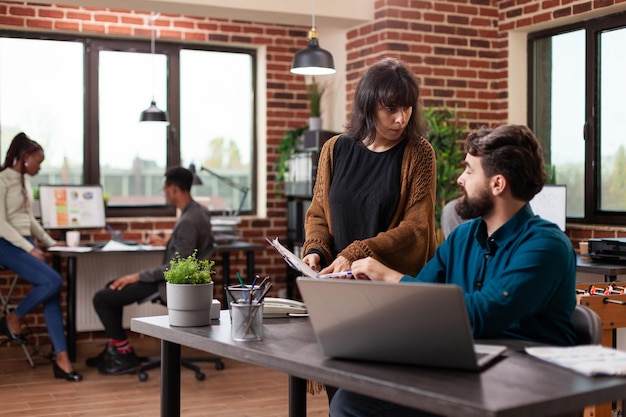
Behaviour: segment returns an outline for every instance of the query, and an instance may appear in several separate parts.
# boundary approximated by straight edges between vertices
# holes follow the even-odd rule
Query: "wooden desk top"
[[[626,391],[626,378],[612,377],[585,377],[512,350],[507,351],[506,357],[480,373],[430,368],[331,359],[322,355],[314,336],[309,320],[305,318],[279,319],[266,319],[264,323],[264,340],[259,342],[234,342],[231,337],[228,310],[223,310],[219,324],[195,328],[171,328],[167,316],[148,317],[132,319],[131,330],[171,342],[241,361],[280,371],[300,378],[314,380],[440,414],[489,417],[547,416],[582,410],[585,406],[620,399]]]

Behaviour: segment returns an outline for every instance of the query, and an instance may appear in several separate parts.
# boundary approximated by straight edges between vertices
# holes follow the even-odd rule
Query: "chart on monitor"
[[[58,229],[63,230],[89,228],[106,228],[106,218],[102,187],[98,185],[59,185],[43,184],[39,186],[40,191],[41,219],[43,227],[47,229]]]

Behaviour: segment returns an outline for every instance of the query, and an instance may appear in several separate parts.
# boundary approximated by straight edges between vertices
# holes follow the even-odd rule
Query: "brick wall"
[[[407,62],[418,77],[424,106],[443,105],[456,108],[470,127],[503,123],[508,119],[507,97],[508,32],[547,22],[567,21],[587,13],[602,13],[625,0],[375,0],[375,19],[367,24],[347,30],[347,64],[346,71],[348,112],[356,85],[365,68],[382,56],[396,56]],[[286,235],[286,201],[276,189],[274,162],[277,156],[276,150],[285,130],[303,125],[308,116],[304,79],[289,72],[293,54],[306,45],[307,28],[228,20],[163,14],[156,21],[158,39],[218,43],[233,43],[246,46],[263,45],[267,47],[267,185],[268,218],[264,219],[244,219],[241,228],[244,239],[263,243],[263,236],[275,236],[284,239]],[[55,6],[22,2],[0,2],[0,27],[19,30],[49,31],[118,37],[150,37],[148,13],[121,10]],[[589,237],[626,235],[626,228],[568,225],[568,233],[574,244]],[[271,275],[278,284],[284,283],[285,268],[282,259],[268,251],[256,257],[259,275]],[[126,238],[138,238],[152,228],[165,229],[170,218],[165,225],[131,220],[122,221],[127,231]],[[245,258],[242,254],[233,264],[233,271],[245,269]],[[84,234],[85,239],[102,239]],[[40,322],[40,316],[32,319]]]

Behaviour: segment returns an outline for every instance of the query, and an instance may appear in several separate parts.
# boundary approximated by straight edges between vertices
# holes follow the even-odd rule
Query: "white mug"
[[[79,246],[80,240],[80,232],[78,231],[67,231],[66,234],[66,242],[68,247],[75,247]]]

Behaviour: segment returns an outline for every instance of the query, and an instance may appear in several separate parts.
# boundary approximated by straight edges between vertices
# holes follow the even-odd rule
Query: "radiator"
[[[163,252],[152,253],[148,252],[99,252],[80,254],[77,258],[76,269],[76,325],[77,331],[96,331],[104,329],[93,307],[92,300],[94,294],[108,282],[127,274],[133,273],[162,264]],[[125,307],[123,324],[125,328],[130,328],[130,318],[141,317],[167,314],[167,309],[159,304],[147,302],[140,305],[135,303]]]

